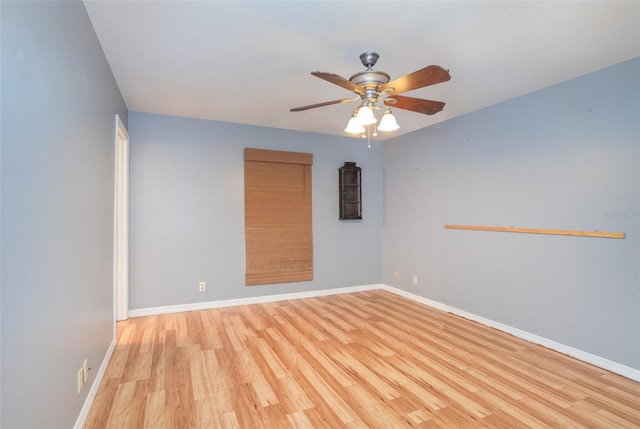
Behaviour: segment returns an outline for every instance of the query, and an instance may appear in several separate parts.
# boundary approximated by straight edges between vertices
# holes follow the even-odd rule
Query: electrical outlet
[[[206,283],[204,282],[200,282],[199,285],[199,291],[202,292],[206,291]]]
[[[413,285],[417,285],[418,283],[418,278],[415,274],[413,277]]]
[[[83,365],[83,372],[84,382],[85,384],[88,380],[89,376],[89,372],[90,368],[88,364],[88,358],[85,358]]]
[[[77,377],[77,381],[78,393],[81,393],[82,388],[84,384],[84,368],[82,367],[78,370]]]
[[[397,280],[399,279],[399,271],[394,271],[394,279]]]

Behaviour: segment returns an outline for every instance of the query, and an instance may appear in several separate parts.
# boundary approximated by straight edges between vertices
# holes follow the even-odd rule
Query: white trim
[[[288,300],[301,299],[340,294],[381,289],[385,285],[379,284],[366,285],[328,289],[263,296],[197,303],[156,307],[129,310],[129,317],[138,317],[189,311],[193,311],[235,306],[255,304]]]
[[[128,309],[129,305],[128,298],[129,289],[128,282],[129,271],[128,267],[129,233],[129,135],[120,117],[116,113],[115,118],[115,166],[114,189],[114,267],[113,271],[114,279],[114,321],[126,320],[128,316]],[[115,321],[114,323],[114,337],[115,335]]]
[[[274,295],[179,305],[138,309],[129,311],[130,317],[137,317],[187,311],[191,311],[268,302],[308,298],[354,292],[382,289],[420,303],[479,323],[489,327],[494,328],[522,339],[562,353],[598,367],[612,372],[636,381],[640,381],[640,369],[632,368],[604,358],[510,326],[412,293],[384,284],[372,284],[359,286]]]
[[[111,343],[91,386],[91,388],[86,398],[82,408],[73,428],[76,429],[82,429],[85,423],[98,390],[116,345],[115,338]]]
[[[434,308],[474,321],[489,327],[494,328],[522,339],[562,353],[577,359],[636,381],[640,381],[640,369],[636,369],[572,347],[557,342],[483,317],[418,295],[387,285],[383,284],[381,288],[392,293],[396,294]]]

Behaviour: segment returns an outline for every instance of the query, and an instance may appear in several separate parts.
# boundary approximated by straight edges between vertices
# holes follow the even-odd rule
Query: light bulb
[[[371,108],[368,106],[364,105],[359,108],[357,115],[358,120],[359,120],[362,125],[368,125],[376,122],[376,119]]]
[[[350,119],[344,131],[351,134],[356,134],[363,133],[365,130],[363,126],[357,118],[354,112],[354,115]]]
[[[391,109],[386,109],[382,117],[379,125],[377,128],[382,131],[394,131],[400,128],[395,118],[391,112]]]

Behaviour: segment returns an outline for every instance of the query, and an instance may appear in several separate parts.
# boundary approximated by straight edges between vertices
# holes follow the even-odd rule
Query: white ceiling
[[[433,63],[450,70],[451,81],[409,92],[403,95],[447,102],[443,112],[430,116],[395,108],[394,112],[402,129],[389,134],[396,136],[640,56],[640,1],[615,2],[383,1],[85,1],[86,8],[129,110],[223,121],[345,136],[344,128],[357,102],[292,113],[290,108],[353,96],[349,91],[310,75],[312,71],[332,72],[347,78],[364,69],[358,57],[364,51],[377,51],[381,57],[374,69],[387,72],[394,79]]]

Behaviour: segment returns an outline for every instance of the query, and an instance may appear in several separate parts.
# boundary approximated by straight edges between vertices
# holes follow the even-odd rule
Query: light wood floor
[[[368,428],[581,428],[640,428],[640,384],[552,351],[458,317],[447,314],[382,290],[131,319],[117,325],[117,345],[84,428]]]

